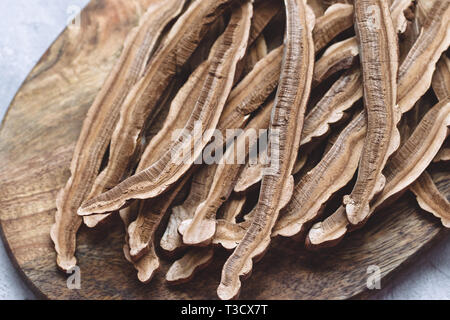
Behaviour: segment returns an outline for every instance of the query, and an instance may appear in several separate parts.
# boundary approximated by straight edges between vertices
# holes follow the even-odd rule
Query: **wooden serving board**
[[[195,276],[194,281],[185,285],[169,286],[163,281],[169,260],[164,260],[163,267],[149,285],[139,284],[134,268],[123,258],[122,247],[124,237],[123,226],[117,218],[99,230],[81,229],[79,233],[77,255],[81,272],[81,290],[68,290],[66,283],[66,275],[57,270],[53,245],[50,239],[49,230],[54,221],[56,195],[69,177],[69,166],[73,151],[85,114],[113,64],[117,60],[126,34],[137,22],[150,0],[93,0],[81,14],[81,29],[69,28],[57,39],[30,74],[15,98],[3,123],[0,134],[0,220],[4,241],[13,261],[32,289],[43,298],[58,299],[214,299],[220,278],[220,271],[228,253],[222,251],[217,252],[215,261]],[[395,205],[377,214],[364,229],[353,233],[336,248],[316,253],[305,252],[301,243],[276,238],[264,259],[257,264],[249,281],[244,283],[241,295],[242,299],[338,299],[360,297],[366,293],[367,268],[372,265],[380,267],[383,276],[382,287],[388,286],[388,276],[445,233],[438,221],[419,209],[411,195],[406,193]],[[438,178],[439,188],[450,195],[449,176]]]

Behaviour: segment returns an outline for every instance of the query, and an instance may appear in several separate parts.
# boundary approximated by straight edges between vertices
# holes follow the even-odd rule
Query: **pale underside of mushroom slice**
[[[243,239],[223,267],[221,282],[217,291],[220,299],[231,299],[238,295],[241,287],[240,276],[248,275],[252,268],[252,260],[262,254],[266,249],[270,241],[271,230],[278,216],[279,211],[287,202],[291,196],[293,188],[293,178],[291,174],[299,147],[304,115],[309,95],[312,80],[314,60],[314,46],[312,36],[312,31],[315,21],[313,13],[303,0],[286,0],[286,30],[283,62],[269,130],[269,163],[274,166],[264,174],[259,199],[252,222]]]
[[[355,9],[355,29],[360,49],[360,57],[363,74],[364,103],[367,117],[367,131],[359,166],[357,179],[351,194],[344,196],[343,200],[349,222],[356,226],[366,219],[370,210],[370,201],[383,190],[385,183],[385,178],[382,173],[385,164],[389,156],[399,147],[400,139],[397,124],[400,119],[400,112],[396,109],[398,59],[397,38],[386,0],[358,0],[354,1]]]
[[[119,109],[132,87],[142,76],[147,62],[167,24],[177,16],[182,10],[185,0],[170,0],[168,1],[155,1],[151,3],[146,12],[142,17],[140,25],[131,31],[126,40],[119,60],[107,78],[89,110],[85,120],[73,155],[70,169],[72,174],[65,187],[61,191],[57,198],[57,212],[55,218],[55,224],[51,230],[51,236],[58,254],[57,259],[58,266],[64,270],[69,270],[76,265],[75,253],[76,243],[76,234],[81,224],[81,218],[75,213],[84,200],[88,199],[92,187],[101,165],[102,159],[112,136],[112,131],[119,117]]]
[[[202,153],[203,149],[211,138],[217,125],[224,106],[232,87],[237,62],[242,58],[246,50],[252,12],[252,6],[250,2],[246,2],[241,6],[236,7],[232,14],[230,21],[226,29],[216,42],[211,50],[208,60],[210,64],[208,75],[203,84],[201,92],[194,107],[188,123],[172,144],[169,149],[155,164],[127,179],[109,191],[85,202],[79,209],[79,214],[84,215],[109,212],[122,208],[128,200],[154,198],[163,192],[182,177]]]

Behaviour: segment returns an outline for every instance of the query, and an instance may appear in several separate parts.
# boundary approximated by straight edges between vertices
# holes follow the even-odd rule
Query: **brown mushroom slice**
[[[51,230],[51,237],[57,252],[57,265],[64,270],[69,270],[77,264],[74,256],[76,248],[76,234],[82,222],[76,211],[83,201],[87,199],[92,186],[100,168],[103,156],[110,142],[112,131],[115,126],[119,116],[119,108],[134,84],[141,78],[148,59],[168,23],[179,15],[185,3],[185,0],[172,0],[168,1],[153,1],[141,19],[141,24],[130,32],[126,40],[119,60],[105,81],[88,112],[79,136],[70,167],[71,176],[57,198],[57,212],[55,216],[55,222]]]
[[[188,250],[183,257],[172,264],[166,276],[166,280],[170,283],[177,284],[187,282],[192,279],[195,273],[208,265],[213,260],[213,248],[211,247],[200,248],[196,247],[193,247],[188,249]],[[218,227],[220,231],[220,221],[225,221],[232,224],[236,223],[236,217],[241,211],[246,199],[245,196],[231,196],[221,209],[223,213],[223,219],[218,220]]]
[[[247,191],[259,183],[262,179],[265,165],[268,160],[267,152],[264,149],[259,155],[259,160],[254,164],[248,161],[247,162],[245,167],[241,171],[237,180],[234,190],[237,193],[243,193]],[[294,175],[298,173],[305,165],[309,156],[301,151],[296,160],[292,173]]]
[[[120,211],[120,216],[124,224],[126,236],[125,237],[125,243],[123,247],[123,250],[125,258],[128,262],[132,263],[137,271],[137,276],[139,281],[146,284],[150,282],[155,274],[160,268],[160,263],[153,246],[151,246],[148,252],[144,254],[142,258],[137,261],[133,261],[131,256],[129,247],[128,242],[128,227],[132,219],[133,211],[138,211],[140,203],[141,202],[137,201],[132,205]]]
[[[344,112],[354,105],[362,96],[361,75],[359,68],[354,68],[339,78],[316,105],[316,106],[309,111],[304,121],[303,130],[300,144],[301,146],[311,142],[312,139],[323,136],[329,131],[330,125],[339,121],[344,116]],[[263,173],[265,160],[263,160],[254,165],[247,164],[241,173],[235,187],[235,192],[244,192],[261,181]],[[294,167],[293,174],[298,173],[305,163],[307,158],[301,151]],[[267,153],[263,152],[260,157],[267,157]]]
[[[108,161],[107,165],[98,176],[92,189],[98,190],[96,195],[116,186],[122,179],[137,149],[139,137],[147,119],[156,109],[165,91],[181,67],[185,64],[206,34],[211,24],[236,0],[195,0],[178,19],[172,27],[151,59],[148,64],[145,73],[141,79],[132,89],[123,103],[120,110],[120,117],[112,136]]]
[[[128,200],[153,198],[162,193],[181,178],[193,164],[213,135],[224,106],[232,87],[237,62],[242,58],[246,50],[252,12],[252,3],[248,1],[234,9],[228,25],[224,32],[215,43],[210,53],[208,60],[210,64],[208,75],[203,84],[200,96],[198,98],[189,120],[185,127],[167,151],[155,164],[127,179],[112,189],[84,203],[79,210],[79,215],[86,215],[109,212],[122,208]]]
[[[301,145],[307,144],[314,138],[321,137],[330,131],[330,124],[335,123],[342,119],[345,111],[349,109],[362,97],[363,93],[361,82],[362,80],[360,68],[356,67],[350,70],[340,77],[331,87],[320,101],[308,113],[305,119],[301,141]]]
[[[234,189],[234,191],[238,193],[242,193],[248,190],[253,186],[259,183],[262,179],[264,168],[267,162],[268,158],[267,153],[267,149],[260,152],[257,162],[253,164],[248,160],[246,164],[239,174]]]
[[[445,148],[445,147],[441,149],[433,160],[433,162],[439,162],[450,161],[450,148]]]
[[[350,68],[358,59],[359,51],[357,41],[355,37],[351,37],[351,38],[338,42],[330,46],[324,53],[316,63],[314,73],[313,82],[315,86],[322,82],[326,79],[333,74],[337,73],[338,71]]]
[[[236,218],[242,211],[244,205],[246,201],[246,196],[244,195],[240,195],[234,194],[229,197],[229,198],[224,204],[221,209],[222,217],[223,220],[228,221],[232,223],[236,223]]]
[[[228,98],[227,103],[223,111],[217,128],[223,132],[227,129],[243,128],[248,119],[250,114],[262,105],[276,88],[278,84],[282,58],[283,47],[281,46],[272,51],[257,63],[250,73],[233,89]]]
[[[349,28],[353,25],[353,6],[349,4],[337,3],[327,8],[323,15],[316,19],[315,26],[313,32],[313,36],[315,48],[315,52],[319,51],[323,48],[335,37],[340,33],[345,30]]]
[[[266,0],[262,1],[257,1],[254,5],[254,11],[252,19],[252,26],[250,31],[249,40],[249,44],[254,43],[259,36],[273,18],[281,11],[282,7],[281,1],[277,0]]]
[[[382,171],[388,158],[398,147],[400,140],[399,132],[396,126],[400,118],[399,113],[396,108],[398,55],[397,48],[397,38],[386,0],[355,0],[355,29],[360,49],[360,57],[363,74],[364,102],[367,118],[367,132],[362,153],[356,182],[350,195],[346,195],[343,200],[349,221],[354,225],[360,224],[368,216],[370,209],[369,202],[384,189],[385,181]]]
[[[220,164],[218,165],[210,191],[206,199],[198,206],[192,219],[187,220],[182,222],[178,230],[183,237],[183,244],[190,245],[202,246],[210,244],[214,236],[216,229],[216,214],[218,210],[231,194],[237,180],[240,170],[244,167],[245,163],[240,162],[238,157],[247,158],[250,147],[256,144],[260,130],[268,128],[273,105],[273,101],[269,101],[248,124],[245,129],[227,149]]]
[[[180,205],[172,208],[172,212],[169,218],[168,224],[160,241],[160,245],[163,250],[172,255],[175,251],[183,246],[182,239],[178,232],[178,228],[182,221],[192,218],[197,207],[207,196],[208,194],[213,180],[217,165],[211,165],[209,166],[202,166],[198,171],[194,173],[192,180],[189,194],[185,201]]]
[[[383,191],[371,206],[370,213],[366,219],[382,204],[388,199],[406,188],[418,178],[427,167],[434,157],[445,140],[450,122],[450,98],[447,98],[436,105],[429,111],[420,122],[410,137],[392,156],[389,160],[384,170],[386,176],[387,182]],[[308,235],[307,242],[307,247],[320,247],[335,244],[342,238],[351,226],[345,216],[345,212],[340,208],[333,214],[322,222],[318,223],[312,227]]]
[[[146,200],[141,203],[138,215],[136,220],[130,224],[128,229],[129,239],[128,241],[130,249],[130,255],[133,261],[137,261],[148,251],[150,247],[154,245],[154,234],[164,216],[182,187],[185,185],[191,174],[187,174],[177,183],[175,187],[156,198]]]
[[[434,92],[439,100],[442,100],[450,96],[450,59],[444,54],[438,62],[432,80],[432,87]]]
[[[410,190],[415,194],[417,201],[420,207],[424,210],[431,213],[436,217],[440,219],[442,223],[446,228],[450,228],[450,203],[437,188],[434,182],[428,172],[424,171],[420,177],[410,186]]]
[[[272,236],[280,235],[286,237],[293,237],[304,231],[305,224],[316,218],[320,213],[324,205],[332,195],[346,185],[352,178],[356,172],[363,147],[366,130],[366,123],[365,112],[360,112],[341,133],[332,147],[325,155],[316,167],[303,176],[299,182],[295,187],[293,195],[287,206],[281,211],[280,216],[272,232]]]
[[[320,59],[316,62],[313,80],[313,84],[316,85],[322,82],[330,76],[342,70],[350,68],[355,63],[359,53],[358,43],[356,37],[352,37],[336,43],[329,47],[324,53]],[[394,26],[398,33],[402,33],[405,32],[407,24],[404,12],[408,7],[412,5],[412,0],[394,0],[390,8],[392,19]]]
[[[202,88],[202,84],[206,77],[209,71],[209,63],[207,61],[199,66],[191,75],[186,82],[178,92],[171,103],[169,111],[164,124],[160,130],[150,141],[143,154],[136,170],[137,173],[142,171],[146,168],[157,162],[162,155],[167,152],[172,143],[171,133],[178,129],[182,129],[190,117],[192,110],[193,109],[185,106],[194,106]],[[111,214],[99,214],[83,217],[85,224],[92,228],[105,219]]]
[[[244,74],[248,74],[254,67],[258,61],[259,61],[266,56],[268,52],[267,45],[265,40],[264,35],[260,35],[250,49],[245,59]]]
[[[171,284],[178,284],[187,282],[192,279],[196,272],[204,268],[212,261],[214,254],[214,249],[211,247],[206,247],[202,248],[190,248],[188,252],[180,259],[174,262],[169,269],[166,275],[166,281]]]
[[[304,0],[285,0],[286,14],[286,30],[283,60],[278,88],[269,128],[269,160],[271,168],[267,167],[263,177],[259,199],[252,222],[243,239],[226,262],[223,268],[221,281],[217,291],[218,295],[221,299],[231,299],[238,295],[241,287],[240,276],[248,275],[252,268],[252,259],[262,255],[270,242],[271,231],[281,209],[290,199],[293,189],[293,181],[292,172],[298,151],[306,106],[309,96],[312,80],[314,60],[314,45],[312,37],[312,31],[315,20],[313,13]]]
[[[427,19],[424,23],[420,34],[418,38],[398,70],[398,91],[397,102],[403,113],[410,110],[416,102],[428,89],[431,83],[436,64],[441,55],[450,46],[450,2],[446,0],[435,0]]]

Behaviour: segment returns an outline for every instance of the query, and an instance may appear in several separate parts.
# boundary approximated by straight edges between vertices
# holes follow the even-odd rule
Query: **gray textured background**
[[[12,99],[29,72],[52,42],[63,29],[76,10],[84,6],[89,0],[0,0],[0,119],[2,119]],[[381,299],[450,299],[450,237],[447,238],[422,257],[391,283],[381,283],[382,289],[377,296]],[[34,299],[34,295],[29,291],[12,265],[5,251],[3,243],[0,243],[0,299]]]

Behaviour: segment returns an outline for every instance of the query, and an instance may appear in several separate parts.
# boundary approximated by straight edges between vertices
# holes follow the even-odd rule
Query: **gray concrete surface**
[[[0,0],[0,119],[2,119],[10,102],[28,73],[52,42],[63,29],[78,8],[82,8],[89,0]],[[450,238],[448,237],[420,259],[401,276],[395,278],[392,283],[381,283],[381,290],[377,296],[378,299],[450,299]],[[0,299],[33,299],[34,295],[30,292],[12,265],[5,251],[3,244],[0,244]]]

